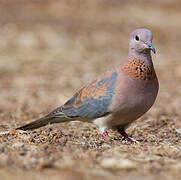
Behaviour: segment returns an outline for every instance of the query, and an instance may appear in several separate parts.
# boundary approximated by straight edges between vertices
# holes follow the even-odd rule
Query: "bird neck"
[[[130,55],[129,53],[128,59],[127,61],[123,63],[121,67],[124,72],[131,78],[133,79],[146,81],[150,81],[156,78],[156,76],[154,68],[152,61],[151,56],[150,54],[146,54],[140,53],[142,54],[135,54],[131,53]]]
[[[143,53],[138,52],[133,49],[132,48],[129,52],[128,56],[128,60],[135,59],[137,59],[144,63],[146,66],[151,66],[152,68],[153,64],[152,61],[151,52],[150,51],[148,52],[141,52]]]

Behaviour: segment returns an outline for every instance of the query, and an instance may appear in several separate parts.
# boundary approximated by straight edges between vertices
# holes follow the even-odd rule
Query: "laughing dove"
[[[117,129],[126,141],[132,142],[132,139],[126,134],[125,129],[128,125],[140,117],[149,110],[155,101],[158,91],[159,86],[156,74],[154,68],[151,56],[151,50],[155,53],[155,49],[152,43],[152,32],[147,29],[137,29],[131,33],[129,47],[129,53],[127,59],[122,63],[101,75],[95,80],[80,89],[63,105],[59,107],[47,115],[26,125],[17,128],[17,130],[29,130],[38,128],[49,124],[80,120],[79,121],[95,123],[99,128],[105,137],[108,135],[107,129]]]

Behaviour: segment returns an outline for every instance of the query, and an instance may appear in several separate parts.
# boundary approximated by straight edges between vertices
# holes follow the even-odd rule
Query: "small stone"
[[[112,148],[111,147],[109,144],[105,143],[104,144],[103,142],[102,147],[108,148]]]
[[[24,143],[17,142],[17,143],[12,144],[12,147],[19,148],[24,146]]]
[[[181,134],[181,127],[180,129],[176,128],[175,131],[180,134]]]
[[[112,158],[106,158],[102,160],[101,165],[102,167],[114,170],[131,170],[136,169],[136,164],[131,161],[127,159],[118,158],[120,159]]]

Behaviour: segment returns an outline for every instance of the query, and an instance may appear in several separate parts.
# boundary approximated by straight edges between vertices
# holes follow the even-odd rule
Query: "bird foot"
[[[107,131],[104,131],[103,134],[104,138],[105,137],[109,136]]]
[[[128,143],[133,144],[140,143],[138,141],[133,138],[130,137],[126,137],[128,138],[123,137],[122,142],[127,144]]]
[[[122,142],[125,143],[129,143],[134,144],[139,142],[134,139],[128,136],[128,134],[122,129],[118,129],[119,133],[123,136]]]

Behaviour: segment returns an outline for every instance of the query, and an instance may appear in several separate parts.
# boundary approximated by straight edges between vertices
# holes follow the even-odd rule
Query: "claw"
[[[119,133],[123,136],[123,140],[121,141],[128,143],[135,144],[133,143],[137,143],[139,142],[134,139],[128,136],[128,134],[123,130],[125,129],[118,129]]]
[[[129,143],[133,144],[140,143],[138,141],[130,137],[124,138],[123,136],[122,142],[125,143]]]
[[[107,131],[104,131],[103,135],[104,137],[109,136]]]

